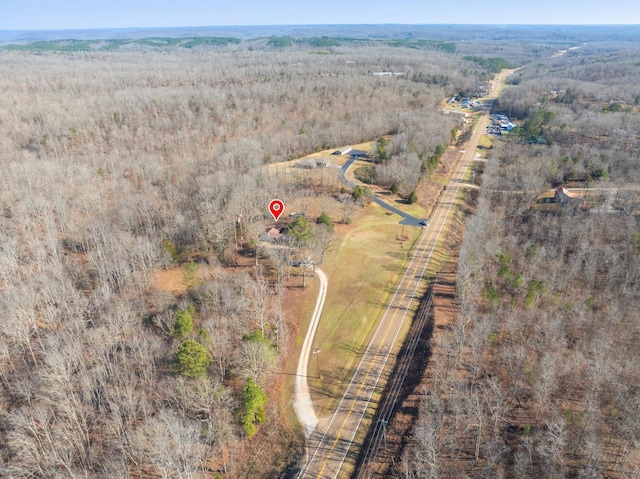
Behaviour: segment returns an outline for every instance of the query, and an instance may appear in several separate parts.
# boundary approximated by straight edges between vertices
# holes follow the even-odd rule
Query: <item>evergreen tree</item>
[[[265,406],[267,399],[265,392],[257,385],[253,379],[248,379],[243,394],[243,411],[241,420],[243,429],[246,435],[250,437],[254,435],[256,431],[256,424],[264,423],[266,419],[266,415]]]
[[[173,369],[175,373],[189,377],[195,378],[200,377],[206,377],[208,369],[212,361],[212,357],[203,345],[194,340],[186,340],[181,343],[176,352],[176,357],[173,365]]]
[[[316,223],[318,224],[322,224],[326,225],[329,230],[332,231],[334,230],[334,225],[331,219],[327,213],[326,212],[322,212],[318,218],[316,219]]]
[[[194,310],[193,306],[191,306],[185,310],[178,310],[176,314],[176,319],[173,330],[173,333],[177,338],[182,339],[190,332],[192,331],[194,326],[192,314]]]
[[[297,242],[301,244],[305,244],[309,242],[312,238],[312,232],[309,224],[306,218],[302,216],[298,216],[289,226],[288,231],[289,235],[293,237]]]

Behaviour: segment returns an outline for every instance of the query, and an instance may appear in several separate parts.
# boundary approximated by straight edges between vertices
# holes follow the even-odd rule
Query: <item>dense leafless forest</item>
[[[458,121],[440,114],[435,105],[450,93],[474,89],[484,72],[478,65],[437,49],[347,46],[318,51],[304,47],[282,50],[263,44],[259,49],[247,43],[189,48],[135,44],[116,51],[4,51],[0,53],[0,306],[4,318],[0,344],[0,476],[17,478],[92,477],[277,477],[299,451],[300,441],[279,419],[278,399],[266,396],[289,340],[290,319],[283,316],[281,306],[286,290],[259,268],[234,268],[243,255],[253,256],[257,237],[265,230],[268,200],[276,196],[288,202],[306,188],[267,174],[261,165],[389,134],[396,135],[392,150],[395,158],[430,155],[438,144],[446,143]],[[184,292],[174,294],[156,286],[155,271],[182,268]],[[402,71],[403,78],[372,76],[373,71]],[[417,181],[420,165],[411,162],[412,174],[403,174]]]
[[[519,133],[493,144],[475,216],[470,218],[460,258],[459,291],[461,314],[450,330],[435,334],[429,373],[433,379],[424,401],[412,451],[405,456],[401,474],[411,477],[637,477],[640,399],[637,368],[639,243],[636,196],[638,149],[638,52],[614,43],[593,43],[553,59],[546,58],[558,49],[580,44],[586,33],[579,29],[560,36],[543,32],[529,44],[530,33],[469,31],[466,43],[448,32],[431,41],[329,41],[324,37],[293,41],[285,36],[247,41],[146,41],[82,44],[70,42],[0,49],[0,307],[4,321],[0,336],[0,476],[16,478],[117,478],[279,477],[300,452],[302,440],[285,425],[272,387],[297,319],[282,315],[288,285],[270,267],[288,260],[259,253],[256,240],[268,224],[266,205],[273,196],[286,201],[308,193],[308,183],[268,174],[263,165],[390,134],[389,161],[379,169],[381,182],[417,182],[426,161],[460,123],[437,110],[441,100],[457,93],[471,94],[496,71],[483,57],[503,57],[498,64],[527,65],[514,76],[498,107],[521,122]],[[609,187],[589,212],[577,205],[549,210],[531,207],[541,190],[568,182]],[[175,293],[159,286],[156,273],[163,270],[179,270],[183,288]],[[401,77],[372,75],[378,71],[403,72]],[[529,145],[531,136],[542,137],[547,145]]]
[[[460,310],[455,322],[434,332],[431,357],[413,448],[396,471],[399,478],[635,478],[640,476],[640,403],[638,345],[640,338],[640,246],[638,161],[640,152],[638,107],[640,94],[638,82],[640,51],[617,43],[586,44],[557,57],[528,64],[514,74],[495,109],[520,119],[520,126],[509,137],[496,140],[489,151],[475,214],[468,219],[458,265],[457,291]],[[590,188],[588,192],[562,205],[542,203],[536,198],[546,190],[558,186]]]

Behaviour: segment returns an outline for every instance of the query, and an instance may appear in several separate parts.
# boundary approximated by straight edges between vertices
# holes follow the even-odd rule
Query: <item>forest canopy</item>
[[[183,39],[156,37],[135,41],[99,40],[53,41],[0,51],[0,150],[0,303],[5,319],[0,346],[0,434],[1,470],[13,477],[160,477],[189,477],[199,471],[226,471],[230,476],[274,477],[282,472],[300,446],[300,439],[278,421],[277,398],[267,398],[279,360],[287,352],[293,319],[283,316],[284,281],[291,259],[259,250],[259,238],[266,230],[269,200],[277,196],[285,201],[308,194],[308,183],[268,175],[262,166],[325,149],[396,134],[403,140],[394,146],[396,155],[429,154],[448,138],[457,121],[438,112],[436,106],[447,94],[475,85],[458,71],[456,60],[439,51],[406,49],[377,44],[366,48],[330,45],[341,50],[321,56],[303,49],[274,51],[282,42],[251,50],[244,41],[222,37]],[[331,242],[332,220],[321,215],[319,224],[308,224],[300,248],[316,248],[321,259]],[[387,70],[446,74],[448,84],[433,86],[403,78],[374,77],[370,72]],[[252,445],[269,445],[270,455],[257,466],[241,458],[243,439],[255,435]],[[158,271],[176,271],[179,292],[158,288]],[[345,199],[340,205],[346,223],[356,201]],[[240,254],[255,256],[256,265],[237,267]],[[275,286],[266,268],[271,264],[280,265]],[[280,437],[273,448],[269,433]]]
[[[442,113],[446,99],[461,93],[475,96],[496,70],[520,65],[494,108],[519,123],[513,134],[492,143],[476,189],[479,198],[464,234],[456,283],[458,317],[433,337],[433,356],[416,426],[406,442],[398,477],[627,477],[638,472],[639,378],[637,364],[640,227],[637,222],[639,138],[638,29],[568,27],[560,34],[545,28],[460,27],[458,31],[427,26],[349,29],[345,27],[263,30],[235,35],[225,28],[196,36],[149,35],[122,39],[83,33],[77,38],[8,39],[0,47],[0,308],[4,315],[0,343],[0,476],[19,477],[279,477],[302,456],[303,439],[284,424],[278,399],[268,395],[278,386],[277,372],[301,325],[284,314],[286,272],[323,259],[339,221],[324,211],[314,218],[292,217],[292,248],[261,249],[261,238],[273,225],[265,207],[272,198],[307,200],[316,193],[303,173],[293,178],[272,173],[269,165],[360,142],[373,142],[371,164],[360,176],[413,202],[419,182],[435,171],[462,123],[462,116]],[[371,202],[372,189],[359,187],[331,192],[321,199],[342,209],[341,226],[347,227],[355,210]],[[541,193],[567,184],[592,189],[588,200],[543,208],[536,202]],[[158,272],[177,276],[176,287],[159,286]],[[313,260],[286,255],[292,249],[312,251]],[[529,141],[541,135],[544,145]]]

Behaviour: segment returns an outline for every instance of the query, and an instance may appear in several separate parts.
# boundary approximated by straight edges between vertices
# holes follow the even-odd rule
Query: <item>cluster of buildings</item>
[[[403,72],[381,71],[378,71],[380,72],[372,72],[373,77],[374,76],[391,76],[398,77],[403,76],[406,74]]]
[[[303,169],[307,169],[326,168],[332,166],[331,160],[327,158],[317,157],[319,158],[306,158],[296,163],[294,167]]]
[[[330,158],[322,157],[307,157],[292,165],[297,168],[306,169],[328,168],[331,167],[340,168],[340,164],[335,164]],[[370,154],[366,151],[353,149],[352,146],[346,146],[332,152],[331,155],[340,156],[348,156],[352,159],[368,158]]]
[[[514,128],[518,126],[509,120],[507,116],[499,114],[494,114],[490,117],[492,122],[487,126],[486,131],[489,134],[500,135],[506,132],[510,132]]]
[[[453,104],[459,104],[461,107],[466,108],[473,108],[479,106],[480,103],[467,97],[459,97],[455,96],[448,99],[446,103]]]

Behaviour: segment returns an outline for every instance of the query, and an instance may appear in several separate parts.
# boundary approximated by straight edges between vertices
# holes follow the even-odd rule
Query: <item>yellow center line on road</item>
[[[321,469],[318,474],[317,479],[321,478],[335,448],[340,439],[345,426],[354,409],[359,395],[364,387],[372,368],[375,363],[375,359],[378,355],[388,335],[392,325],[399,310],[396,307],[392,320],[388,323],[382,343],[379,346],[376,352],[373,356],[370,364],[360,384],[357,392],[352,401],[350,408],[342,422],[335,439],[329,451]],[[400,301],[404,300],[404,294]]]
[[[381,343],[372,357],[371,362],[360,384],[357,392],[352,401],[350,408],[342,422],[335,439],[317,476],[318,479],[321,479],[325,469],[337,444],[341,438],[342,433],[347,422],[355,407],[358,397],[363,389],[377,358],[380,353],[389,334],[391,327],[394,323],[397,315],[410,288],[406,287],[403,292],[390,321],[389,321]],[[407,282],[411,283],[415,274],[421,266],[421,259],[424,259],[424,256],[418,257],[419,251],[423,244],[424,239],[427,237],[427,230],[424,231],[423,239],[417,249],[414,257],[415,261],[415,265]],[[399,287],[403,286],[401,281]],[[422,278],[416,280],[420,282]],[[412,302],[415,297],[410,300]],[[409,267],[412,267],[410,263]]]
[[[360,383],[358,391],[353,400],[348,412],[342,422],[336,436],[320,471],[317,478],[321,478],[332,455],[341,437],[347,422],[354,410],[357,399],[364,387],[373,367],[375,358],[378,356],[389,334],[391,327],[394,323],[397,315],[408,292],[411,288],[408,285],[404,290],[394,312],[392,319],[388,324],[384,336],[383,341],[378,347],[377,351],[372,357],[372,361]],[[425,251],[419,252],[424,245],[428,235],[427,229],[425,232],[407,269],[407,273],[411,269],[411,275],[408,280],[409,285],[415,279],[415,275],[423,264],[423,260],[429,262],[432,255],[424,256]],[[443,226],[448,215],[448,211],[442,217],[442,223],[435,238],[432,250],[435,248]],[[452,181],[456,176],[460,167],[464,162],[465,155],[463,153],[459,164],[453,174]],[[474,134],[477,140],[481,133],[481,128],[477,128]],[[436,226],[438,222],[434,216],[434,220],[433,226]],[[456,193],[453,193],[452,198],[455,199],[458,188],[456,188]],[[402,287],[402,282],[406,276],[406,272],[399,286]],[[428,265],[424,265],[423,272],[425,271]],[[412,293],[413,295],[417,289],[417,285]],[[422,278],[416,280],[418,284]],[[415,295],[411,300],[411,302],[415,299]],[[482,122],[484,116],[479,120]],[[446,193],[450,193],[449,189]]]
[[[350,416],[353,412],[357,399],[365,385],[375,361],[379,354],[395,321],[397,315],[410,288],[405,287],[400,300],[396,307],[391,320],[388,324],[383,339],[376,352],[371,358],[371,362],[359,386],[358,392],[353,399],[350,408],[341,424],[336,437],[328,453],[320,471],[317,476],[318,479],[321,479],[325,469],[334,450],[341,437],[345,426]],[[414,278],[409,277],[408,282],[408,286],[415,278],[415,274],[425,258],[425,255],[418,255],[427,237],[426,230],[416,250],[415,254],[411,261],[415,261],[415,265],[410,275]],[[472,136],[470,143],[475,145],[472,150],[475,151],[475,148],[483,131],[484,125],[487,120],[488,115],[485,111],[480,117]],[[460,158],[460,163],[453,173],[449,185],[453,182],[461,165],[464,164],[465,156],[468,156],[466,168],[473,159],[473,153],[469,151],[463,154]],[[442,222],[435,239],[432,248],[432,253],[436,246],[446,219],[447,219],[451,205],[444,214]],[[422,278],[421,276],[417,281],[416,287],[412,293],[413,296],[407,308],[408,309],[415,298],[415,293]],[[459,187],[459,183],[452,196],[452,205],[455,200]],[[426,258],[427,264],[424,265],[423,274],[426,269],[431,258],[431,253]],[[406,275],[406,271],[405,273],[398,287],[401,287]],[[462,175],[457,181],[460,183],[464,180]],[[412,264],[410,262],[407,272],[412,268]],[[391,346],[386,354],[389,355],[391,352]],[[342,465],[341,461],[340,467],[336,473],[336,477]],[[358,425],[355,430],[354,437],[357,432]],[[393,297],[389,307],[390,308],[393,302]],[[348,391],[351,384],[347,388]],[[323,441],[324,437],[320,443],[320,445]],[[464,169],[462,174],[464,176]],[[358,370],[356,367],[356,374]]]

